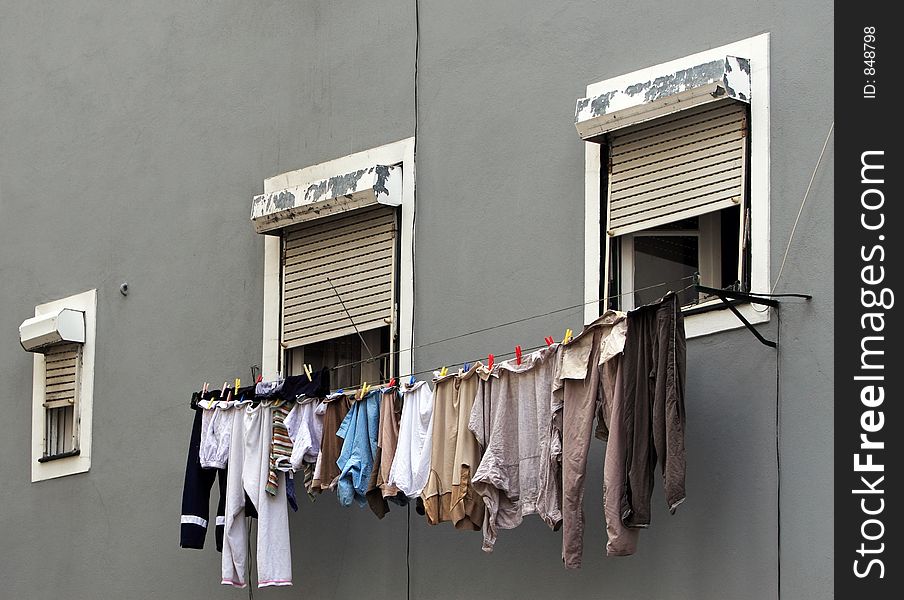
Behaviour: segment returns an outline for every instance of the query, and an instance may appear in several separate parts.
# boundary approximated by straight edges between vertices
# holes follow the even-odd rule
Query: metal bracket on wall
[[[778,309],[781,303],[775,298],[788,297],[801,298],[807,300],[811,300],[813,296],[804,294],[767,294],[763,295],[732,290],[707,287],[696,283],[695,288],[697,292],[715,296],[719,298],[761,343],[772,348],[777,348],[777,343],[766,339],[760,333],[737,308],[730,300],[749,302],[763,305]]]

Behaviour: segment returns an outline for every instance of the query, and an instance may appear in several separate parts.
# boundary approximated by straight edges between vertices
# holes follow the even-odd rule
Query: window
[[[768,289],[769,173],[769,116],[768,33],[749,39],[588,85],[587,97],[577,102],[576,127],[585,143],[585,321],[593,320],[604,308],[629,309],[655,300],[669,290],[679,291],[684,306],[701,305],[685,319],[688,337],[738,327],[738,322],[720,310],[704,312],[706,308],[721,308],[720,304],[698,296],[690,286],[694,273],[700,273],[702,285],[759,290]],[[741,312],[753,323],[768,320],[770,314],[742,305]]]
[[[95,356],[96,291],[93,290],[35,307],[35,318],[27,320],[20,328],[20,335],[30,338],[34,346],[27,346],[24,338],[23,345],[34,354],[32,413],[32,482],[89,471],[91,463],[93,388]],[[77,317],[77,334],[67,336],[66,331],[65,317]],[[32,339],[31,334],[41,336]]]
[[[252,220],[257,231],[265,234],[263,376],[302,374],[305,363],[317,368],[340,366],[331,375],[331,387],[354,387],[363,381],[376,382],[411,370],[411,348],[413,336],[414,142],[411,138],[273,177],[264,182],[264,194],[253,199]]]
[[[609,133],[600,152],[605,161],[607,222],[604,235],[609,236],[610,258],[608,265],[609,307],[627,309],[656,300],[670,289],[678,290],[683,306],[697,304],[700,300],[692,290],[687,290],[695,273],[700,273],[702,284],[720,288],[737,283],[746,288],[746,273],[742,272],[741,216],[745,215],[747,138],[747,108],[745,104],[728,100],[703,105]]]
[[[78,444],[78,391],[82,357],[82,343],[66,343],[52,346],[45,354],[44,420],[44,445],[43,454],[38,462],[45,462],[62,458],[79,453]]]
[[[388,374],[395,372],[391,353],[396,337],[395,309],[398,232],[398,208],[379,205],[371,208],[363,208],[284,229],[282,235],[283,307],[282,345],[288,350],[286,374],[301,374],[305,363],[317,370],[324,367],[341,366],[330,380],[334,388],[356,387],[363,381],[373,382],[388,379]],[[373,358],[374,362],[361,362]]]

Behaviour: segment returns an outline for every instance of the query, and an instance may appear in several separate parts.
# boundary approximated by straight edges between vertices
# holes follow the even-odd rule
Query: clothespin
[[[471,367],[472,366],[470,362],[466,362],[463,366],[463,371],[466,372],[470,371]]]
[[[522,362],[522,349],[520,345],[516,345],[515,350],[516,362],[519,366]]]
[[[365,395],[366,395],[369,388],[368,384],[365,381],[361,386],[359,399],[364,399]]]
[[[392,378],[391,378],[388,384],[388,387],[395,387],[396,383],[396,378],[394,377]]]
[[[488,370],[492,370],[492,369],[494,365],[494,355],[489,353],[488,358],[488,367],[487,365]]]
[[[234,384],[234,389],[236,393],[239,389],[241,385],[241,380],[240,378],[236,378]]]
[[[572,330],[569,328],[570,329],[566,329],[562,344],[566,344],[571,341],[573,334]]]
[[[409,381],[409,386],[414,385],[416,379],[414,375],[411,375]]]
[[[259,374],[257,377],[255,384],[256,383],[260,383],[262,380],[262,374]]]
[[[554,343],[554,339],[552,336],[548,336],[544,338],[544,340],[548,347],[552,345]]]
[[[313,375],[313,373],[311,365],[306,363],[305,365],[304,363],[304,369],[305,373],[309,380],[309,383],[313,381],[312,373]]]
[[[446,376],[448,371],[447,367],[443,366],[440,371],[439,373],[439,377],[441,378]]]

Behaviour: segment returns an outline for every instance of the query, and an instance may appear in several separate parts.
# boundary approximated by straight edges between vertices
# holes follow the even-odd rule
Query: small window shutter
[[[44,456],[49,457],[70,452],[76,447],[75,434],[75,406],[78,394],[81,344],[67,343],[52,346],[45,354],[45,392],[44,396],[45,420],[45,435]]]
[[[289,348],[338,337],[387,325],[391,322],[394,297],[394,273],[396,266],[396,212],[394,208],[381,205],[373,208],[354,210],[335,217],[326,218],[287,229],[283,235],[283,320],[282,343]]]
[[[741,202],[745,184],[747,106],[730,100],[692,108],[674,115],[610,133],[609,216],[607,231],[611,237],[642,230],[729,207]]]
[[[80,344],[74,343],[54,345],[45,353],[45,408],[56,408],[75,404],[78,385],[78,369]]]

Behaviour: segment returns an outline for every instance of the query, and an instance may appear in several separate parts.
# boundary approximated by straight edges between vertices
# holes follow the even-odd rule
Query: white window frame
[[[402,140],[269,178],[264,181],[264,195],[300,185],[307,182],[325,179],[380,164],[385,165],[402,164],[402,177],[399,271],[398,320],[398,373],[412,372],[413,318],[414,276],[414,226],[415,192],[414,137]],[[265,379],[271,379],[282,373],[283,349],[280,344],[281,280],[281,237],[267,234],[264,241],[264,276],[262,374]]]
[[[74,409],[75,428],[78,432],[78,455],[51,460],[43,463],[38,460],[44,456],[45,442],[45,410],[43,405],[45,397],[45,356],[39,352],[34,353],[32,415],[31,482],[36,482],[89,471],[91,463],[93,399],[95,359],[96,319],[96,290],[92,289],[83,293],[35,306],[35,316],[56,312],[64,308],[83,312],[85,316],[85,341],[81,349],[81,368],[76,403]]]
[[[714,60],[724,59],[726,55],[749,58],[751,66],[750,139],[748,180],[749,184],[748,205],[751,211],[750,252],[750,282],[752,291],[768,291],[770,287],[769,249],[770,245],[770,137],[769,32],[756,36],[587,85],[586,96],[591,97],[613,89],[622,89],[639,81],[647,81]],[[600,178],[602,165],[600,143],[585,142],[585,196],[584,321],[589,324],[600,315],[600,277],[608,277],[601,267],[608,269],[610,240],[601,238],[601,224],[607,219],[602,209]],[[686,336],[690,338],[745,327],[729,310],[713,310],[689,315],[685,319]],[[764,305],[744,304],[737,308],[752,324],[770,321],[770,311]],[[605,247],[603,257],[600,251],[603,243]]]

